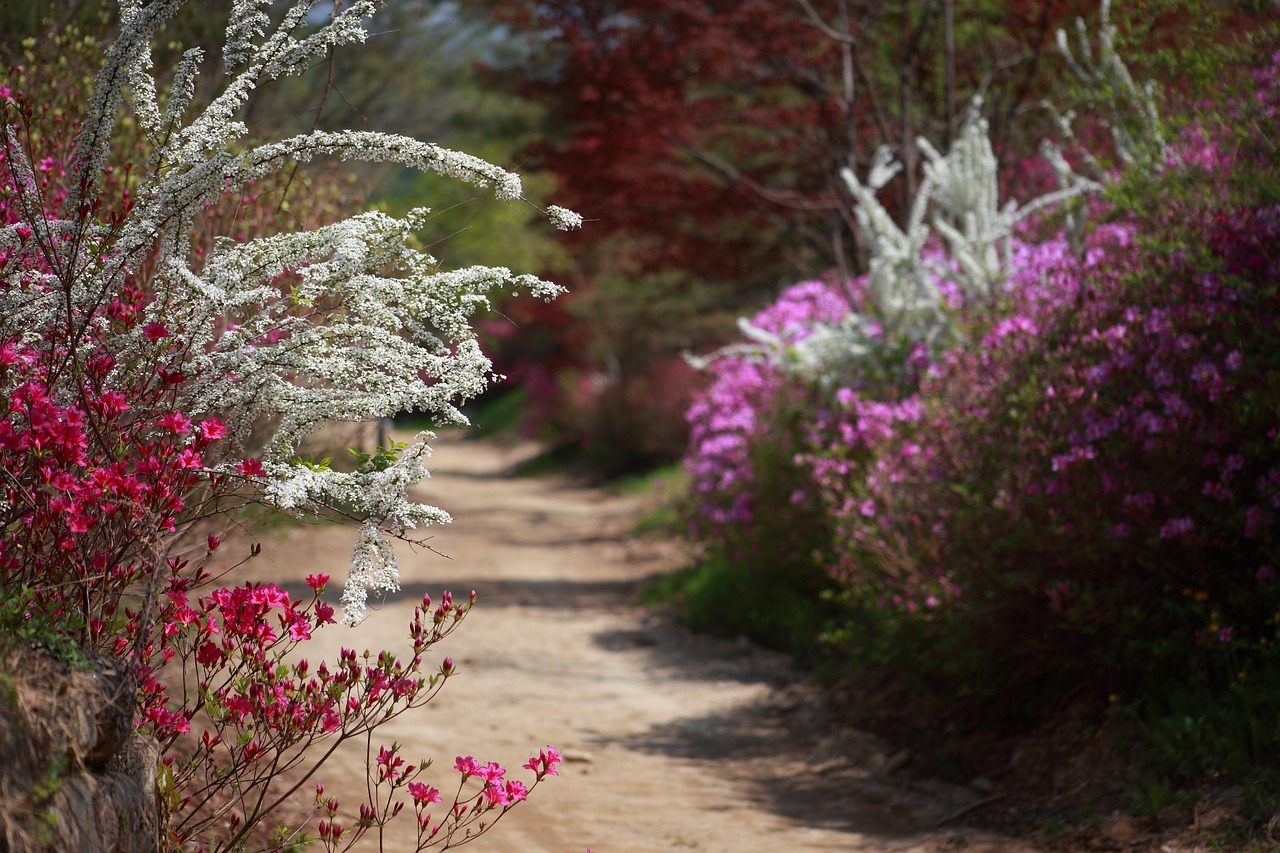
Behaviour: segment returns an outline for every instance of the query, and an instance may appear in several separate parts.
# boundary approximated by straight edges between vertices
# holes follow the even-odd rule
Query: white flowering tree
[[[424,476],[427,433],[398,456],[349,474],[297,461],[298,443],[324,421],[361,421],[407,410],[430,412],[445,422],[464,423],[457,404],[480,393],[493,376],[468,322],[501,289],[552,299],[559,289],[553,284],[503,268],[442,269],[433,257],[414,246],[414,233],[430,212],[423,207],[400,219],[373,211],[314,229],[239,242],[222,238],[201,258],[190,241],[196,219],[222,196],[293,164],[322,157],[396,163],[491,187],[499,200],[521,200],[520,177],[470,155],[400,136],[368,132],[313,132],[265,143],[253,142],[238,115],[255,89],[279,77],[304,71],[333,47],[362,42],[383,0],[361,0],[341,5],[326,23],[314,25],[312,1],[300,0],[272,18],[267,0],[236,0],[231,4],[222,59],[228,83],[203,109],[193,109],[202,49],[187,50],[163,96],[152,71],[151,44],[185,0],[120,0],[120,35],[105,58],[70,162],[69,191],[60,214],[50,215],[15,128],[2,130],[25,216],[0,232],[0,243],[9,255],[39,254],[39,283],[28,268],[0,302],[0,334],[61,328],[73,355],[80,340],[101,337],[122,371],[133,369],[159,338],[172,338],[162,369],[182,376],[176,406],[189,417],[217,416],[230,430],[213,473],[242,474],[272,506],[297,513],[338,506],[360,520],[360,534],[343,600],[347,622],[359,621],[368,590],[397,588],[397,571],[388,539],[449,518],[443,510],[407,501],[406,492]],[[151,143],[128,213],[108,223],[96,218],[110,145],[118,122],[127,110]],[[145,267],[152,298],[142,319],[121,335],[110,332],[101,312]],[[578,215],[553,206],[546,212],[554,225],[565,230],[581,224]],[[260,451],[259,464],[233,471],[239,453]],[[75,394],[70,382],[56,393]]]
[[[1040,151],[1056,175],[1058,187],[1023,204],[999,198],[999,173],[980,96],[971,101],[965,120],[945,155],[923,136],[915,141],[923,157],[922,173],[905,224],[900,226],[876,195],[904,169],[885,145],[877,150],[864,181],[848,166],[839,173],[855,204],[853,212],[868,255],[865,314],[854,310],[838,325],[816,324],[796,341],[785,340],[740,320],[739,327],[751,343],[722,350],[727,354],[767,358],[780,368],[809,380],[837,383],[869,358],[897,357],[903,344],[931,343],[953,328],[940,283],[950,282],[969,306],[991,305],[1012,275],[1013,246],[1018,227],[1040,213],[1102,189],[1109,172],[1083,147],[1076,151],[1094,177],[1082,176],[1068,161],[1060,146],[1046,139]],[[1074,49],[1065,31],[1058,31],[1058,47],[1079,83],[1111,107],[1101,121],[1112,131],[1116,155],[1127,168],[1158,170],[1169,154],[1156,104],[1154,84],[1137,85],[1117,51],[1109,0],[1101,0],[1096,48],[1083,21],[1077,20]],[[1062,115],[1048,105],[1065,140],[1073,140],[1071,114]],[[1068,232],[1079,226],[1069,212]]]
[[[524,203],[519,177],[476,157],[405,137],[367,132],[313,132],[273,141],[254,140],[240,117],[253,90],[308,67],[336,47],[361,42],[384,0],[332,4],[327,21],[317,22],[311,1],[234,0],[229,4],[220,91],[196,101],[203,50],[189,49],[163,86],[153,70],[152,46],[186,0],[119,0],[119,31],[79,117],[37,107],[0,81],[0,630],[0,666],[11,666],[11,634],[65,644],[110,658],[112,732],[69,747],[87,769],[52,796],[39,792],[48,750],[32,749],[0,770],[0,788],[19,765],[35,773],[30,802],[6,795],[0,809],[4,843],[19,844],[21,826],[49,834],[41,810],[97,804],[88,820],[58,820],[52,849],[286,849],[319,841],[328,850],[346,849],[413,803],[420,849],[461,844],[486,831],[555,769],[560,757],[550,747],[529,760],[530,785],[509,777],[498,763],[459,762],[455,772],[484,784],[458,789],[436,821],[426,811],[443,798],[391,744],[369,761],[368,799],[347,812],[317,784],[316,809],[304,821],[267,830],[341,742],[371,739],[381,724],[431,700],[455,670],[448,657],[432,671],[423,655],[461,622],[475,599],[424,598],[409,627],[410,656],[344,654],[312,670],[297,648],[337,615],[322,597],[329,577],[311,574],[309,602],[262,582],[209,591],[208,563],[221,543],[215,532],[195,549],[182,539],[208,519],[251,499],[294,513],[338,512],[361,527],[343,597],[343,622],[359,622],[369,591],[399,589],[392,541],[449,518],[444,510],[414,503],[407,492],[422,479],[430,435],[359,457],[356,471],[342,472],[300,458],[299,445],[322,423],[375,419],[414,409],[445,423],[466,423],[458,407],[495,378],[470,324],[497,291],[553,299],[557,285],[501,268],[444,269],[414,241],[430,210],[419,208],[400,218],[368,211],[302,231],[207,239],[217,211],[246,198],[265,177],[316,158],[391,162],[491,188],[500,201]],[[134,768],[139,779],[133,799],[114,801],[87,775],[107,760]],[[576,228],[582,218],[554,205],[545,212],[555,228]],[[115,150],[141,132],[144,152]]]

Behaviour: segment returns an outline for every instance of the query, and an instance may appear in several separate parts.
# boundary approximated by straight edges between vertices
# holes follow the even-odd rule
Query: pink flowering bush
[[[689,626],[735,636],[743,635],[802,653],[812,649],[821,593],[830,583],[822,568],[831,533],[813,477],[794,458],[817,397],[809,388],[788,384],[781,372],[758,353],[742,351],[713,360],[708,366],[709,385],[695,397],[686,414],[690,429],[690,449],[684,460],[691,484],[685,514],[692,537],[704,546],[700,559],[702,579],[681,589]],[[805,339],[814,323],[835,323],[849,311],[847,297],[825,282],[809,281],[787,288],[775,303],[752,318],[753,327],[790,343]],[[733,609],[722,606],[726,599],[735,601]]]
[[[453,661],[427,662],[434,646],[460,624],[476,600],[424,599],[409,623],[403,652],[343,650],[337,661],[308,661],[305,643],[337,621],[357,622],[368,590],[399,588],[390,538],[406,539],[414,527],[449,520],[443,511],[410,503],[405,492],[423,476],[424,441],[363,454],[354,472],[337,472],[298,457],[299,442],[325,420],[362,420],[417,406],[457,420],[456,404],[483,389],[491,372],[467,320],[485,305],[485,291],[514,284],[549,298],[555,286],[501,269],[446,270],[411,246],[415,220],[365,214],[326,224],[322,217],[341,214],[321,194],[292,208],[313,230],[279,234],[273,174],[287,157],[306,160],[320,152],[391,160],[439,171],[519,197],[519,178],[472,157],[403,138],[318,133],[273,143],[247,144],[233,114],[257,83],[302,70],[310,52],[364,38],[362,24],[378,4],[358,1],[313,27],[302,2],[277,23],[248,3],[231,10],[224,61],[229,87],[202,108],[193,103],[200,49],[184,53],[162,98],[151,72],[150,45],[182,0],[120,5],[120,39],[106,51],[93,92],[78,91],[74,79],[40,79],[41,69],[13,70],[0,82],[0,588],[4,638],[35,639],[74,662],[105,661],[126,675],[121,709],[137,730],[129,740],[154,749],[159,842],[165,850],[288,849],[316,842],[331,850],[347,849],[410,806],[418,821],[418,849],[455,846],[483,834],[557,768],[560,756],[550,747],[528,761],[526,779],[509,778],[500,764],[458,760],[459,786],[449,799],[424,779],[427,762],[409,766],[394,743],[368,756],[368,801],[343,806],[318,786],[311,816],[281,810],[312,784],[333,750],[356,737],[373,746],[379,726],[430,701],[454,672]],[[362,525],[340,612],[322,598],[330,578],[313,574],[305,601],[268,583],[216,588],[209,563],[222,546],[221,524],[249,503],[297,513],[329,512]],[[118,129],[126,82],[133,130]],[[6,821],[31,818],[25,805],[6,803]],[[577,215],[552,207],[547,215],[571,228]]]
[[[1253,702],[1273,700],[1280,682],[1276,652],[1280,591],[1272,582],[1278,544],[1273,534],[1280,453],[1275,415],[1280,369],[1271,340],[1277,325],[1277,213],[1273,174],[1253,153],[1263,141],[1246,135],[1232,146],[1198,134],[1170,165],[1167,196],[1119,224],[1095,228],[1078,256],[1060,241],[1043,242],[1024,253],[999,312],[971,331],[969,343],[942,351],[919,384],[920,410],[879,435],[872,462],[852,476],[825,481],[841,524],[836,572],[856,613],[837,636],[851,648],[875,649],[880,660],[927,674],[928,692],[970,695],[982,715],[1031,716],[1069,690],[1128,698],[1157,729],[1164,714],[1203,721],[1193,750],[1185,731],[1176,738],[1206,768],[1230,761],[1237,770],[1274,753],[1274,736],[1239,728]],[[1274,90],[1260,87],[1259,110],[1267,112]]]
[[[770,496],[758,494],[753,485],[758,472],[750,464],[751,444],[769,421],[768,415],[773,405],[785,406],[783,376],[762,357],[750,354],[736,354],[715,360],[708,368],[710,380],[707,390],[698,396],[685,414],[690,426],[690,450],[685,459],[699,523],[709,530],[750,522],[760,515],[754,503]],[[792,343],[805,339],[815,323],[837,323],[850,309],[847,299],[833,287],[817,280],[791,286],[752,319],[752,325]]]
[[[867,603],[935,619],[941,631],[964,630],[967,650],[992,655],[981,668],[1005,673],[992,688],[1020,708],[1045,678],[1090,678],[1113,668],[1117,679],[1133,677],[1124,667],[1150,662],[1113,657],[1111,642],[1151,642],[1179,631],[1190,640],[1205,627],[1177,623],[1189,615],[1147,605],[1163,600],[1176,604],[1185,589],[1215,589],[1215,597],[1246,595],[1251,636],[1271,642],[1277,602],[1259,596],[1254,574],[1275,559],[1267,521],[1273,511],[1274,427],[1257,401],[1277,392],[1263,336],[1271,324],[1266,281],[1275,274],[1256,252],[1272,238],[1274,211],[1221,215],[1221,221],[1203,226],[1211,236],[1209,252],[1198,259],[1134,244],[1130,229],[1098,229],[1084,259],[1042,252],[1001,318],[972,346],[945,351],[920,383],[921,408],[880,432],[875,461],[861,478],[830,481],[829,495],[845,495],[845,562],[835,570]],[[1012,692],[1009,672],[1028,680]],[[1240,275],[1262,263],[1258,279]]]
[[[1252,721],[1280,697],[1280,542],[1275,533],[1280,504],[1280,360],[1274,343],[1280,320],[1280,198],[1274,171],[1275,55],[1249,78],[1257,99],[1226,102],[1231,128],[1213,133],[1192,125],[1167,152],[1161,170],[1120,179],[1107,200],[1087,205],[1092,224],[1081,234],[1055,234],[1049,219],[1011,239],[1000,288],[979,301],[934,279],[944,301],[939,335],[870,349],[850,370],[788,371],[785,359],[724,358],[712,364],[713,385],[689,410],[695,437],[687,462],[696,486],[698,535],[718,548],[769,539],[782,549],[795,527],[778,508],[788,500],[815,500],[807,529],[827,536],[795,556],[821,559],[843,609],[826,628],[827,647],[862,672],[882,672],[922,710],[977,724],[1035,721],[1069,695],[1104,708],[1108,695],[1145,721],[1178,774],[1225,768],[1248,778],[1280,751],[1275,729]],[[764,466],[787,467],[800,492],[770,490],[779,473]],[[790,341],[802,340],[809,330],[841,318],[804,316]],[[756,325],[777,335],[781,328],[757,317]]]
[[[200,572],[184,577],[181,565],[172,572],[161,614],[163,643],[157,656],[189,676],[198,688],[184,695],[172,694],[166,682],[148,671],[138,692],[142,727],[158,739],[163,755],[157,778],[167,814],[167,842],[175,848],[239,849],[267,817],[308,788],[328,754],[355,738],[371,745],[378,726],[430,702],[456,670],[448,656],[429,674],[425,669],[425,653],[459,626],[476,599],[457,604],[446,591],[437,605],[425,596],[408,626],[409,644],[404,662],[389,650],[373,654],[344,648],[336,661],[313,664],[298,656],[314,632],[334,623],[334,610],[320,598],[329,580],[325,574],[309,576],[312,600],[301,603],[271,584],[217,589],[190,602],[186,591],[206,580]],[[491,761],[478,771],[475,759],[457,760],[458,786],[447,805],[440,790],[420,779],[430,762],[407,764],[397,744],[379,746],[368,762],[370,799],[344,811],[336,797],[325,797],[323,783],[315,784],[315,828],[277,824],[270,841],[275,847],[315,840],[327,850],[348,850],[369,833],[377,834],[410,804],[417,824],[417,850],[456,844],[481,834],[548,776],[557,774],[558,754],[550,746],[524,765],[532,774],[528,782],[505,778],[505,769]],[[475,775],[484,780],[480,791],[465,790],[463,783]]]

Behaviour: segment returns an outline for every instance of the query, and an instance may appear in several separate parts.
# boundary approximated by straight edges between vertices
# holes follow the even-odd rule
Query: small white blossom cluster
[[[581,215],[573,211],[557,206],[553,205],[548,208],[547,213],[549,219],[557,229],[567,231],[576,229],[581,227],[583,223],[583,219]]]
[[[351,0],[321,26],[308,19],[313,0],[296,0],[274,23],[264,10],[272,0],[233,0],[222,53],[229,82],[205,109],[192,112],[202,50],[186,51],[164,99],[152,74],[151,44],[186,0],[120,0],[121,34],[106,56],[77,141],[66,221],[46,218],[33,201],[27,219],[36,233],[24,236],[16,225],[0,228],[0,250],[18,250],[29,238],[41,247],[52,271],[10,283],[0,304],[0,326],[12,330],[49,328],[60,318],[73,335],[86,335],[103,326],[74,329],[75,317],[90,316],[147,262],[156,294],[145,320],[113,343],[122,365],[147,352],[157,328],[181,340],[184,410],[189,416],[216,415],[228,423],[228,448],[260,453],[266,476],[256,479],[266,499],[282,509],[307,512],[331,507],[363,520],[343,601],[347,622],[359,621],[369,591],[398,588],[395,558],[388,538],[450,519],[444,511],[410,502],[406,494],[424,475],[427,433],[380,471],[343,473],[296,462],[298,445],[325,421],[362,421],[410,410],[431,412],[444,422],[466,423],[456,405],[482,392],[492,378],[492,365],[477,345],[471,319],[489,307],[490,295],[504,290],[553,299],[561,289],[538,278],[488,266],[446,271],[414,241],[429,211],[419,208],[403,218],[368,212],[312,230],[237,242],[221,238],[198,265],[191,262],[195,218],[222,196],[294,163],[320,157],[397,163],[492,188],[500,200],[522,199],[520,177],[471,155],[401,136],[367,132],[314,132],[261,144],[247,142],[248,130],[236,117],[259,84],[301,72],[334,46],[364,42],[368,22],[386,0]],[[151,142],[151,154],[135,194],[136,204],[115,232],[89,222],[82,212],[98,191],[114,128],[126,103]],[[0,128],[0,141],[23,182],[35,182],[13,130]],[[580,227],[582,216],[552,205],[547,218],[559,230]],[[57,279],[62,287],[42,287],[39,275]]]
[[[375,524],[362,524],[353,550],[351,568],[341,599],[344,624],[353,625],[361,621],[370,593],[400,591],[399,576],[396,554],[385,536]]]

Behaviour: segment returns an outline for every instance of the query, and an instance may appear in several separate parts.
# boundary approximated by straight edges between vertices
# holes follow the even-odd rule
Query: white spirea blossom
[[[0,300],[0,333],[49,328],[61,318],[92,317],[146,261],[156,294],[142,323],[109,343],[126,366],[149,351],[148,324],[158,323],[180,340],[182,409],[192,418],[215,415],[227,422],[226,458],[250,451],[260,456],[267,476],[254,479],[265,499],[283,510],[302,513],[333,509],[362,521],[343,600],[346,622],[359,621],[370,592],[399,588],[392,538],[450,519],[445,511],[408,500],[408,491],[425,476],[428,433],[376,470],[343,473],[298,462],[298,444],[325,421],[364,421],[411,409],[431,413],[441,422],[466,423],[457,405],[483,391],[494,375],[476,340],[471,318],[488,308],[491,296],[507,290],[550,300],[561,291],[556,285],[497,266],[447,270],[415,244],[429,211],[420,208],[401,218],[371,211],[317,228],[238,242],[223,237],[194,265],[191,238],[197,216],[221,197],[293,164],[320,157],[395,163],[491,188],[501,200],[522,200],[520,177],[477,157],[407,137],[363,131],[317,132],[253,144],[238,117],[253,90],[274,79],[303,70],[336,46],[364,42],[367,24],[385,0],[351,0],[319,26],[309,16],[312,0],[297,0],[278,16],[265,13],[270,0],[233,0],[221,52],[228,81],[203,110],[192,110],[202,50],[183,53],[164,100],[152,74],[151,46],[185,0],[119,0],[121,33],[106,55],[76,143],[67,220],[48,219],[35,201],[25,202],[32,235],[23,236],[18,225],[0,228],[0,250],[11,253],[41,250],[51,272],[29,264]],[[114,233],[88,222],[81,212],[97,193],[112,135],[126,105],[151,141],[152,152],[135,192],[135,205]],[[0,127],[0,142],[20,183],[36,184],[14,130]],[[559,230],[580,227],[580,215],[552,205],[546,217]],[[92,324],[77,334],[102,332]],[[233,474],[231,461],[217,470]]]
[[[547,214],[552,223],[557,229],[566,231],[577,229],[583,224],[583,219],[581,215],[573,211],[558,206],[552,205],[547,209]]]
[[[356,624],[362,619],[370,593],[400,591],[399,575],[396,555],[389,542],[376,525],[363,523],[360,528],[352,556],[351,571],[342,593],[343,623],[350,625]]]
[[[1066,31],[1060,28],[1056,34],[1058,48],[1073,73],[1082,84],[1102,94],[1101,101],[1110,105],[1110,115],[1103,119],[1111,131],[1117,154],[1127,167],[1159,171],[1170,153],[1157,107],[1155,81],[1148,81],[1139,87],[1115,47],[1117,29],[1110,17],[1111,0],[1101,0],[1096,52],[1091,45],[1088,29],[1082,19],[1076,19],[1076,48],[1072,48]],[[1070,121],[1059,117],[1061,126],[1070,134]]]
[[[740,326],[749,343],[727,347],[707,358],[689,360],[698,368],[725,355],[766,359],[780,369],[809,381],[838,381],[893,340],[931,343],[951,329],[938,281],[954,282],[972,303],[981,305],[997,296],[1010,275],[1013,236],[1018,225],[1042,210],[1103,188],[1100,182],[1078,175],[1056,146],[1046,141],[1040,150],[1058,177],[1058,188],[1020,206],[1014,199],[1000,204],[997,160],[990,144],[981,98],[975,98],[949,151],[944,155],[923,138],[916,143],[924,155],[923,175],[904,226],[900,226],[879,201],[876,193],[903,169],[886,146],[877,150],[864,184],[850,168],[841,169],[841,177],[853,199],[855,218],[870,257],[866,293],[872,307],[869,318],[852,313],[839,324],[817,324],[798,342],[781,340],[740,320]],[[1086,84],[1113,91],[1132,116],[1128,123],[1115,116],[1110,122],[1120,156],[1129,164],[1154,169],[1168,157],[1152,87],[1136,84],[1114,47],[1115,29],[1109,18],[1109,0],[1102,0],[1098,49],[1095,54],[1083,23],[1078,24],[1077,50],[1072,51],[1065,33],[1059,32],[1059,44],[1073,71]],[[946,252],[925,251],[935,233],[944,240]],[[1058,116],[1064,135],[1070,136],[1070,116]],[[878,323],[883,326],[884,336],[869,333]],[[1107,177],[1101,168],[1094,169],[1100,179]]]
[[[906,230],[900,228],[876,198],[874,179],[896,172],[886,149],[878,153],[868,185],[861,184],[852,169],[842,169],[842,177],[856,201],[855,214],[871,253],[867,291],[889,332],[922,339],[930,338],[945,322],[941,293],[935,282],[943,278],[957,283],[970,299],[980,303],[996,295],[1007,278],[1012,237],[1017,226],[1036,212],[1074,197],[1100,189],[1100,185],[1066,170],[1060,173],[1061,187],[1022,206],[1013,200],[1000,204],[998,189],[998,163],[989,141],[988,124],[981,114],[982,99],[975,98],[950,150],[943,156],[923,137],[917,143],[925,157],[923,178],[914,199]],[[924,251],[934,231],[947,242],[945,259]],[[1066,166],[1061,157],[1054,165]]]

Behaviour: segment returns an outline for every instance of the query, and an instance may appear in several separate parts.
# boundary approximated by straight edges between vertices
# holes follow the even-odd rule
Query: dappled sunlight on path
[[[669,543],[636,539],[628,531],[644,508],[641,498],[608,494],[553,477],[511,478],[505,475],[532,447],[465,441],[448,435],[437,441],[431,476],[418,496],[452,512],[456,523],[434,530],[433,550],[399,548],[404,589],[373,606],[358,628],[321,631],[307,651],[312,660],[337,657],[338,647],[403,649],[411,610],[424,593],[478,591],[478,605],[456,634],[430,653],[428,671],[446,654],[453,657],[459,673],[426,709],[388,724],[375,744],[399,741],[407,759],[435,758],[425,778],[450,792],[454,756],[469,754],[516,768],[546,743],[566,754],[560,777],[549,780],[476,846],[476,850],[623,853],[685,849],[705,852],[955,850],[957,838],[924,831],[963,805],[972,792],[945,786],[919,787],[874,771],[887,763],[883,748],[871,738],[829,728],[810,689],[795,681],[786,658],[737,642],[694,636],[635,604],[640,582],[679,563],[679,552]],[[306,574],[320,570],[344,578],[355,532],[338,526],[292,526],[272,533],[254,567],[257,578],[299,589]],[[363,788],[364,747],[340,751],[318,776],[352,808]],[[413,819],[407,814],[392,824],[384,850],[413,850]],[[1026,850],[986,840],[971,850]],[[360,849],[378,850],[375,838]]]

